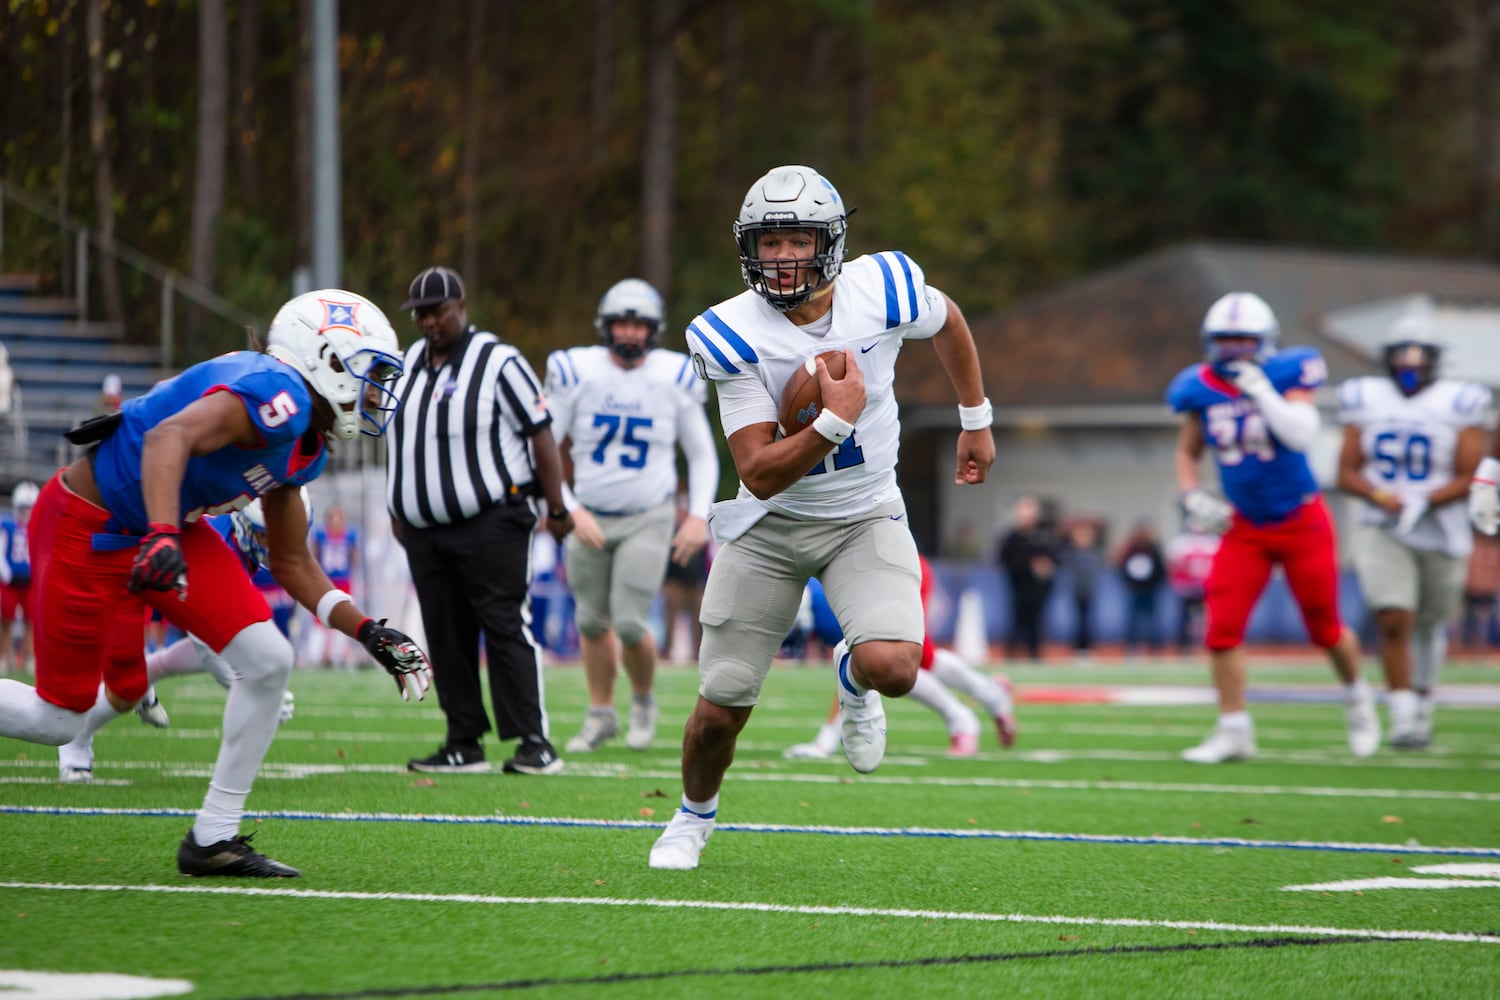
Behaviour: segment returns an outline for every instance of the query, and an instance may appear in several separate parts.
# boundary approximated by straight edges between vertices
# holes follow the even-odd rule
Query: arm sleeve
[[[1269,428],[1280,443],[1291,450],[1304,453],[1309,450],[1315,441],[1320,427],[1320,417],[1316,408],[1310,401],[1292,402],[1275,392],[1269,391],[1257,397],[1256,402]]]
[[[681,409],[679,417],[679,444],[687,460],[689,514],[706,519],[718,485],[719,465],[715,442],[702,404],[690,398]]]

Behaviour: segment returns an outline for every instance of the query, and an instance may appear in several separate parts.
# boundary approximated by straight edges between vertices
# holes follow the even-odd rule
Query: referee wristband
[[[823,409],[818,415],[811,426],[816,431],[834,444],[841,444],[852,435],[855,425],[842,419],[827,409]]]
[[[349,593],[339,589],[335,588],[328,591],[319,599],[316,610],[316,618],[323,624],[328,624],[329,615],[339,604],[353,601]]]
[[[989,429],[993,423],[993,407],[990,399],[986,396],[980,404],[973,406],[958,405],[961,429],[965,431],[973,431]]]

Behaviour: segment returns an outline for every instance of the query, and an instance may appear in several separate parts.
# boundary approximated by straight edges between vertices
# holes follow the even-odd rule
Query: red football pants
[[[185,527],[180,538],[188,568],[188,589],[184,600],[175,592],[129,593],[127,584],[136,546],[96,551],[95,535],[106,534],[110,514],[67,489],[59,473],[45,485],[34,508],[29,535],[32,560],[33,605],[38,613],[34,641],[38,695],[47,702],[80,713],[95,704],[101,678],[108,689],[124,700],[137,700],[147,689],[142,625],[146,606],[154,607],[169,622],[203,640],[217,652],[245,627],[272,617],[266,603],[251,584],[238,559],[212,527],[200,520]]]
[[[1206,645],[1211,651],[1227,650],[1241,645],[1249,616],[1264,590],[1274,565],[1280,564],[1301,611],[1311,642],[1324,649],[1335,646],[1343,630],[1338,608],[1337,546],[1333,525],[1324,499],[1320,496],[1308,502],[1281,523],[1258,527],[1237,514],[1217,551],[1206,586]]]

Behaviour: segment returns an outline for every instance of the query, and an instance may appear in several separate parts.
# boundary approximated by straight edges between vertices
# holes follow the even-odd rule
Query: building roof
[[[1072,410],[1104,406],[1119,414],[1134,408],[1151,408],[1164,414],[1164,391],[1174,373],[1202,358],[1197,332],[1209,304],[1230,291],[1256,291],[1276,310],[1282,329],[1280,344],[1316,347],[1328,362],[1330,383],[1374,371],[1373,356],[1330,328],[1329,315],[1380,300],[1423,294],[1436,302],[1500,309],[1500,267],[1493,263],[1389,254],[1334,251],[1287,246],[1197,242],[1170,247],[1027,297],[993,315],[969,318],[979,350],[987,389],[998,410]],[[953,390],[933,351],[911,350],[902,362],[900,395],[906,419],[920,426],[924,412],[952,409]]]

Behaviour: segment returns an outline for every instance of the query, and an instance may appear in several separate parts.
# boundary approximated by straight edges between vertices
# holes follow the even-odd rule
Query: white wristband
[[[1472,478],[1483,485],[1493,485],[1500,481],[1500,460],[1492,456],[1486,456],[1480,462]]]
[[[842,444],[853,433],[855,425],[846,421],[827,409],[823,409],[817,416],[812,425],[813,429],[830,441],[836,444]]]
[[[339,604],[353,601],[349,593],[339,589],[335,588],[328,591],[319,599],[316,610],[316,617],[318,621],[326,625],[330,614]]]
[[[961,404],[958,407],[961,429],[967,431],[985,430],[991,428],[993,421],[993,407],[990,399],[986,396],[980,404],[973,406],[965,406]]]

